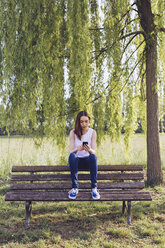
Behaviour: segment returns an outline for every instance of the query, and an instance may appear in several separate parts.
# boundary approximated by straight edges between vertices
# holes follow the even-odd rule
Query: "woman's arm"
[[[91,141],[91,147],[88,145],[86,145],[84,146],[85,150],[89,152],[90,153],[94,153],[95,155],[96,151],[95,152],[96,148],[96,144],[97,134],[95,130],[94,129],[92,134]]]
[[[78,151],[84,150],[83,149],[82,145],[77,147],[76,149],[75,146],[75,141],[74,130],[72,130],[70,131],[69,140],[69,149],[70,153],[75,153]]]
[[[91,146],[90,153],[94,153],[95,155],[96,151],[96,144],[97,134],[95,130],[93,130],[91,141]]]

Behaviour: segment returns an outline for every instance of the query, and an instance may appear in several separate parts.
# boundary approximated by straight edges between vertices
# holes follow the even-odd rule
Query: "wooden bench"
[[[6,201],[26,201],[26,225],[29,225],[29,221],[32,209],[32,201],[101,201],[123,201],[122,211],[123,215],[126,207],[127,209],[128,216],[127,218],[129,226],[131,223],[130,215],[131,211],[131,201],[151,201],[152,199],[150,193],[143,190],[145,186],[143,169],[141,165],[98,165],[98,189],[101,196],[100,200],[93,200],[90,193],[90,175],[89,171],[79,171],[79,193],[76,200],[70,200],[68,197],[68,192],[71,188],[70,172],[68,166],[13,166],[11,171],[15,174],[11,174],[11,184],[10,191],[6,193],[5,198]]]

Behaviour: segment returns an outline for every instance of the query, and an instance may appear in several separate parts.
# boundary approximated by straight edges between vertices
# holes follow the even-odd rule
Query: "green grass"
[[[69,152],[68,143],[68,139],[66,139],[66,146],[65,146],[61,157],[57,145],[52,141],[44,138],[43,142],[40,147],[35,144],[32,138],[18,137],[12,136],[10,137],[0,137],[0,176],[5,178],[9,175],[12,165],[48,165],[67,164]],[[133,136],[130,141],[130,149],[126,152],[124,144],[122,136],[120,142],[121,143],[112,143],[109,138],[105,138],[97,149],[98,164],[142,164],[146,169],[146,143],[144,135],[139,134]],[[162,165],[162,167],[165,171],[165,135],[160,135],[160,142]]]
[[[25,203],[19,202],[4,202],[4,195],[9,189],[9,175],[12,164],[19,165],[48,164],[67,163],[68,151],[67,145],[65,149],[63,161],[58,156],[59,152],[56,145],[45,139],[42,145],[38,149],[30,138],[14,137],[9,138],[0,138],[0,233],[0,247],[7,248],[23,248],[28,247],[32,248],[55,247],[74,248],[72,247],[81,248],[87,247],[94,248],[130,248],[134,247],[155,248],[165,248],[165,239],[164,235],[165,223],[165,185],[149,189],[152,195],[153,202],[132,202],[132,210],[131,212],[132,226],[127,226],[127,215],[121,215],[122,206],[122,202],[43,202],[33,202],[32,216],[29,227],[25,227]],[[98,160],[99,164],[119,164],[124,163],[143,164],[146,169],[146,159],[145,138],[141,135],[137,135],[131,138],[131,150],[126,153],[122,139],[120,144],[112,144],[109,139],[103,141],[97,152]],[[164,159],[165,135],[160,136],[162,163],[164,169]]]
[[[132,202],[132,226],[127,226],[127,218],[126,213],[123,217],[121,213],[122,206],[121,202],[60,202],[56,203],[52,202],[45,203],[39,202],[33,203],[33,212],[29,227],[25,227],[25,214],[24,203],[12,202],[4,202],[4,195],[8,187],[8,181],[1,181],[1,187],[0,202],[1,206],[0,217],[0,247],[6,248],[10,247],[14,248],[21,247],[71,247],[90,247],[94,248],[107,247],[141,247],[165,247],[164,229],[165,227],[165,211],[164,207],[165,203],[165,187],[161,186],[161,192],[154,189],[150,189],[153,198],[153,202]]]

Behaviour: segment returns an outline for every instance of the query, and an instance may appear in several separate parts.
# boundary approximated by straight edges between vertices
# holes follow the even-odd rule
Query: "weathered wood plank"
[[[16,174],[11,175],[11,180],[16,181],[51,181],[55,180],[62,181],[69,181],[71,180],[70,173],[68,174],[42,174],[24,175],[14,175]],[[125,174],[117,173],[108,173],[104,174],[98,174],[98,180],[140,180],[144,178],[144,174],[142,173],[123,173]],[[78,176],[79,180],[90,180],[90,173],[88,174],[79,174]]]
[[[8,192],[5,197],[6,202],[7,201],[71,201],[68,197],[68,192],[53,191],[41,192],[43,191],[34,192],[30,191],[32,192]],[[143,201],[152,200],[151,196],[150,196],[149,192],[142,193],[140,194],[136,193],[132,194],[128,193],[129,194],[123,193],[117,193],[119,194],[113,193],[100,191],[100,193],[101,197],[99,201]],[[80,191],[75,201],[91,201],[92,199],[90,192],[86,192]]]
[[[44,190],[59,189],[63,189],[63,190],[72,188],[71,187],[71,183],[18,183],[14,184],[11,184],[11,190]],[[145,185],[144,182],[132,182],[126,183],[126,182],[108,183],[103,183],[99,182],[98,185],[98,189],[143,189]],[[91,184],[89,183],[79,183],[79,189],[89,189],[91,188]]]
[[[60,166],[56,165],[54,166],[13,166],[12,168],[12,172],[46,172],[63,171],[69,171],[69,166],[67,165]],[[142,171],[143,169],[142,165],[98,165],[98,171],[122,171],[120,170],[129,171]]]
[[[99,193],[101,191],[105,193],[108,192],[114,194],[135,194],[133,193],[140,194],[149,194],[147,193],[149,192],[138,189],[98,189]],[[44,190],[39,190],[37,189],[33,191],[34,190],[20,190],[10,191],[8,192],[17,193],[28,193],[33,192],[37,193],[44,192],[70,192],[68,191],[72,188],[69,188],[69,190],[67,189],[63,190],[65,189],[57,189],[53,190],[55,189],[46,190],[48,189]],[[90,190],[91,189],[79,189],[79,192],[88,192],[89,194]]]

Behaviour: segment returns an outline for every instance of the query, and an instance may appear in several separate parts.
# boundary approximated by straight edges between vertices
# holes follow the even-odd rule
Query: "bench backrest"
[[[13,174],[11,176],[11,190],[56,190],[67,190],[71,188],[71,179],[70,174],[69,167],[65,165],[66,166],[13,166],[12,169]],[[98,165],[98,188],[106,190],[112,189],[121,189],[121,190],[125,189],[129,190],[142,189],[145,187],[144,179],[144,175],[142,171],[143,169],[141,165]],[[80,170],[78,175],[79,181],[79,189],[90,189],[91,186],[90,181],[90,172],[85,170]]]

